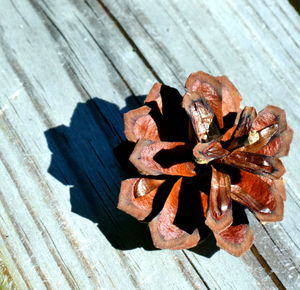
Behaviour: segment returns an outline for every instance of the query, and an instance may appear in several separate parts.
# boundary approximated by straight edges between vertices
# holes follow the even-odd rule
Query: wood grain
[[[257,251],[247,253],[239,259],[215,248],[212,238],[192,251],[161,251],[153,249],[147,227],[116,209],[120,181],[126,176],[115,159],[113,149],[124,139],[122,114],[140,103],[156,80],[183,90],[184,81],[191,71],[203,70],[216,75],[226,74],[236,85],[244,98],[243,105],[254,105],[261,110],[268,102],[286,109],[289,124],[295,129],[299,126],[300,18],[287,1],[220,1],[120,1],[32,0],[16,1],[2,0],[0,12],[0,175],[0,247],[1,257],[19,289],[272,289],[281,288],[300,289],[300,231],[298,223],[300,216],[299,182],[297,169],[300,159],[297,149],[299,134],[295,131],[294,142],[289,157],[285,158],[287,196],[285,219],[279,223],[262,225],[249,213],[250,222],[255,233]],[[267,271],[266,264],[272,271]]]

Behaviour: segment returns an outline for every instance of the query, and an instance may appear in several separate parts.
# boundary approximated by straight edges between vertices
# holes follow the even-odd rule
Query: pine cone
[[[145,105],[124,115],[126,139],[136,144],[129,159],[142,176],[122,181],[119,199],[118,208],[133,216],[139,220],[149,222],[150,231],[154,244],[157,248],[184,249],[196,246],[207,233],[207,226],[214,233],[218,246],[237,256],[249,249],[253,242],[253,235],[244,212],[245,206],[255,213],[258,219],[265,222],[278,221],[283,218],[285,192],[282,176],[285,170],[280,157],[288,154],[293,132],[287,125],[284,111],[277,107],[269,105],[257,114],[253,106],[240,109],[241,95],[226,76],[214,77],[202,72],[197,72],[189,76],[186,83],[186,93],[183,98],[177,90],[158,83],[154,85],[145,100]]]

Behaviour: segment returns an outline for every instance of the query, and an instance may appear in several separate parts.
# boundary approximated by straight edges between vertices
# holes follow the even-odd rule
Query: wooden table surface
[[[0,256],[17,289],[275,289],[300,289],[300,156],[299,152],[300,96],[300,17],[287,0],[193,0],[189,1],[69,0],[1,0],[0,19]],[[124,139],[122,113],[140,104],[154,82],[159,81],[178,88],[183,94],[185,78],[199,69],[215,75],[228,75],[243,96],[243,104],[261,109],[268,104],[280,106],[287,112],[288,122],[295,132],[290,155],[284,159],[287,170],[285,177],[287,193],[283,222],[262,225],[248,212],[249,219],[255,234],[255,246],[239,259],[216,247],[212,238],[193,250],[174,251],[154,249],[147,228],[116,208],[120,183],[124,175],[112,151]]]

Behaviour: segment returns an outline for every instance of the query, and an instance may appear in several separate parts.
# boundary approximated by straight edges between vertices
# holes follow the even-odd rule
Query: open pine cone
[[[202,72],[197,72],[189,76],[186,83],[186,93],[183,98],[177,90],[158,83],[154,84],[142,107],[128,112],[124,115],[126,137],[128,141],[136,143],[133,151],[129,159],[142,176],[122,181],[118,208],[140,220],[149,222],[150,231],[154,244],[157,248],[184,249],[196,246],[207,233],[208,226],[215,236],[218,246],[238,256],[250,248],[253,242],[253,235],[244,212],[245,207],[253,211],[258,219],[265,222],[278,221],[283,218],[285,192],[282,176],[285,170],[280,157],[288,154],[293,132],[287,125],[284,111],[277,107],[269,105],[257,114],[253,106],[240,109],[241,95],[226,76],[214,77]]]

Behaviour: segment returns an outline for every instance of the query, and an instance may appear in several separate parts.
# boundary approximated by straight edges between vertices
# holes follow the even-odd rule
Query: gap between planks
[[[160,78],[158,74],[151,65],[138,47],[135,43],[134,41],[129,35],[121,24],[113,14],[104,3],[100,0],[96,0],[105,12],[114,23],[118,29],[125,38],[129,43],[143,62],[145,65],[150,71],[155,78],[156,79],[161,83],[163,83],[162,79]],[[86,0],[85,3],[87,3]]]

